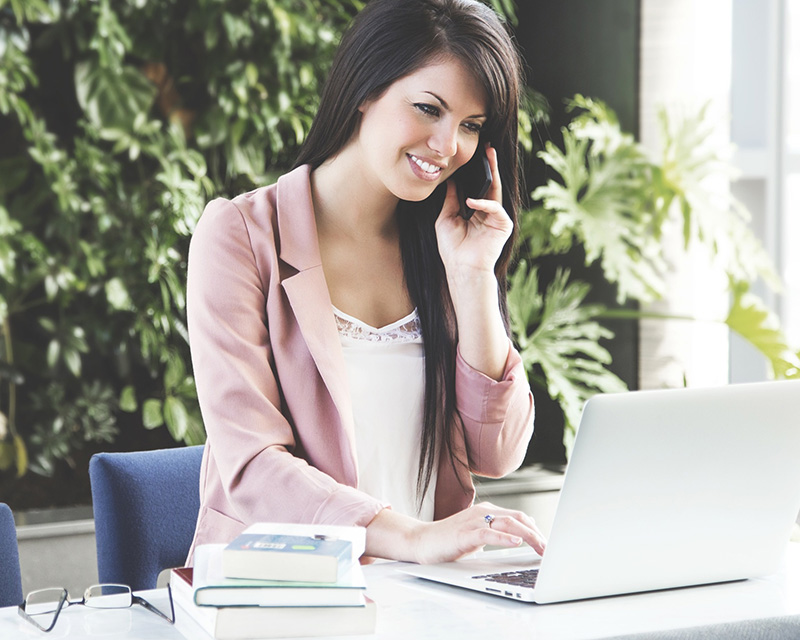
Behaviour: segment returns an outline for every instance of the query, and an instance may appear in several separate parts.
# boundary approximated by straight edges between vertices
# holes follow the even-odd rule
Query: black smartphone
[[[490,165],[486,152],[485,142],[481,140],[472,158],[452,176],[457,185],[462,206],[462,217],[468,220],[475,211],[464,204],[465,198],[481,199],[486,195],[492,182],[492,177]]]

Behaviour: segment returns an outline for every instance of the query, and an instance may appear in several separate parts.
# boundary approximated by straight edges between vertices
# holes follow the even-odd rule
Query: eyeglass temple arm
[[[18,605],[18,613],[21,617],[27,621],[32,624],[41,631],[46,633],[51,631],[54,627],[58,619],[60,613],[60,609],[58,609],[48,627],[43,626],[23,609],[23,605]]]
[[[50,632],[54,627],[57,621],[65,603],[70,604],[68,601],[68,593],[66,589],[62,589],[62,594],[56,607],[53,611],[54,615],[50,625],[46,628],[43,626],[29,614],[26,612],[27,602],[27,597],[17,608],[18,614],[26,620],[45,633]],[[170,602],[172,602],[171,595],[171,590],[170,593]]]
[[[156,614],[172,624],[174,624],[175,616],[173,600],[171,592],[171,588],[168,583],[167,588],[169,599],[171,617],[168,616],[153,605],[143,598],[132,593],[132,601],[144,607],[148,610]]]

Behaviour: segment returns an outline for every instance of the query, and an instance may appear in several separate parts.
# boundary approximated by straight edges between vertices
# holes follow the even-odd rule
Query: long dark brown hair
[[[520,200],[520,177],[517,133],[522,61],[504,23],[491,8],[475,0],[371,0],[355,19],[341,41],[324,88],[316,117],[294,166],[309,164],[314,169],[341,150],[356,132],[360,121],[359,106],[380,97],[392,83],[435,61],[451,56],[473,72],[488,97],[487,119],[482,128],[481,140],[488,140],[497,151],[504,207],[514,223],[514,230],[495,265],[501,311],[508,333],[509,328],[506,300],[506,275],[517,233],[517,216]],[[398,206],[398,219],[406,285],[419,314],[424,343],[425,367],[425,400],[417,492],[420,502],[428,489],[439,452],[447,453],[453,464],[468,465],[465,454],[454,451],[452,429],[461,421],[456,409],[455,376],[457,326],[444,268],[438,250],[434,227],[441,205],[441,192],[421,202],[401,201]]]

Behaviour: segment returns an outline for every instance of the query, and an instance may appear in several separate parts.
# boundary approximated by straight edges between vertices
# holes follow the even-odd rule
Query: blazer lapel
[[[310,187],[310,167],[303,166],[279,178],[277,185],[277,213],[280,254],[280,259],[298,272],[283,279],[282,284],[304,339],[336,407],[347,443],[341,449],[351,451],[350,460],[341,461],[354,487],[357,481],[354,426],[352,420],[352,408],[344,360],[329,293],[322,266]]]

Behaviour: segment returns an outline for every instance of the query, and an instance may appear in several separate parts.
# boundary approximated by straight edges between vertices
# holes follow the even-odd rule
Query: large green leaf
[[[774,377],[779,378],[800,378],[800,355],[788,345],[776,315],[768,309],[761,299],[750,292],[746,283],[739,283],[733,286],[734,291],[733,302],[726,320],[729,327],[748,341],[764,355],[769,363]]]
[[[584,246],[587,264],[599,260],[607,280],[617,285],[618,299],[621,303],[630,298],[650,302],[663,294],[666,265],[662,257],[658,231],[655,227],[650,164],[632,136],[621,131],[612,111],[600,102],[582,101],[579,106],[592,108],[563,129],[564,151],[549,141],[539,156],[560,175],[560,183],[553,180],[535,190],[531,196],[554,215],[551,232],[554,237],[563,239],[550,244],[555,246],[566,237],[572,236]]]
[[[183,438],[184,442],[189,446],[203,444],[206,440],[206,434],[202,420],[194,416],[188,416],[187,428]]]
[[[687,247],[693,242],[698,242],[705,246],[716,262],[735,282],[751,282],[760,276],[774,289],[780,288],[780,281],[771,259],[748,225],[750,215],[743,205],[733,197],[724,182],[735,179],[735,172],[729,160],[730,148],[718,142],[715,132],[718,124],[709,117],[709,103],[700,109],[687,112],[669,112],[662,107],[658,114],[663,149],[661,157],[657,161],[662,174],[663,185],[682,213],[684,241]]]
[[[161,400],[154,398],[150,398],[144,401],[142,416],[143,418],[143,426],[148,429],[152,429],[161,426],[164,422],[164,415],[162,411],[162,404]]]
[[[173,438],[177,441],[181,441],[185,436],[189,427],[189,415],[185,406],[181,400],[174,396],[167,396],[164,405],[164,416],[167,427]]]
[[[138,405],[135,388],[131,385],[128,385],[122,389],[119,400],[119,408],[123,411],[132,413],[138,409]]]
[[[22,477],[26,472],[28,468],[28,458],[26,445],[19,435],[15,435],[8,439],[0,440],[0,471],[5,471],[14,468],[16,473],[16,477]]]
[[[124,66],[119,69],[114,69],[101,66],[90,60],[76,64],[75,77],[76,92],[79,103],[92,124],[101,129],[119,129],[125,131],[133,130],[137,116],[150,110],[153,104],[157,91],[155,86],[143,76],[139,70],[129,66]]]
[[[589,284],[569,280],[569,270],[558,270],[543,296],[539,291],[538,269],[529,269],[523,261],[511,277],[508,298],[512,329],[526,367],[533,378],[536,365],[540,366],[545,378],[544,383],[549,395],[559,402],[564,412],[568,432],[575,433],[586,399],[599,392],[617,392],[626,390],[626,384],[606,367],[611,361],[611,356],[599,341],[612,338],[614,334],[593,319],[605,309],[600,305],[585,304],[585,298],[589,290]]]

